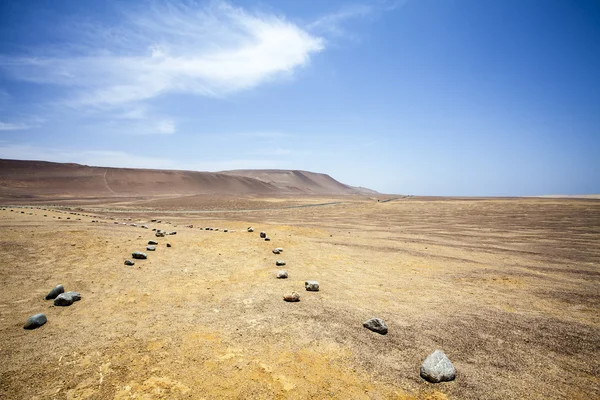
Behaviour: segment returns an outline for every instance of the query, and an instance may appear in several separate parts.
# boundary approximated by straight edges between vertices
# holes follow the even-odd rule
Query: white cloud
[[[18,80],[63,86],[70,89],[70,94],[64,104],[77,108],[108,110],[138,103],[166,93],[180,92],[211,96],[223,96],[252,88],[291,72],[309,63],[310,56],[324,49],[323,39],[310,34],[297,25],[279,16],[251,13],[220,1],[203,7],[187,3],[154,4],[144,11],[131,12],[119,26],[108,27],[89,24],[78,24],[73,31],[77,30],[74,41],[66,45],[67,53],[48,52],[26,57],[0,56],[0,67]],[[162,131],[173,130],[164,124]]]
[[[8,131],[25,130],[30,129],[34,126],[28,124],[22,123],[11,123],[1,122],[0,120],[0,131]]]

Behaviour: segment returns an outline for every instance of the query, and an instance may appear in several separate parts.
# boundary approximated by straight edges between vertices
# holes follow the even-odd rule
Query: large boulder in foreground
[[[47,300],[51,300],[56,298],[59,294],[64,293],[64,289],[63,285],[58,285],[50,291],[46,296],[45,299]]]
[[[35,329],[43,325],[47,322],[47,319],[45,315],[40,313],[41,314],[36,314],[28,318],[24,326],[24,329],[29,329],[27,330]]]
[[[386,324],[383,319],[377,318],[371,318],[363,323],[363,326],[368,329],[374,332],[384,335],[388,333],[388,328]]]
[[[454,380],[456,376],[456,372],[455,368],[443,351],[439,350],[436,350],[425,359],[420,369],[420,376],[430,382],[435,383]]]

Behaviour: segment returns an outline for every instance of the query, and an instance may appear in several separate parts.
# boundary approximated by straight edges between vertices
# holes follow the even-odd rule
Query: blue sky
[[[508,0],[304,1],[154,1],[6,0],[0,3],[0,158],[32,159],[106,166],[206,170],[213,171],[244,168],[300,169],[327,173],[344,183],[369,187],[383,192],[422,195],[523,195],[600,193],[600,1]]]

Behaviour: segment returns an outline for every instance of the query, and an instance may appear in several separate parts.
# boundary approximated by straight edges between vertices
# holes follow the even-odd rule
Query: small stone
[[[276,266],[282,266],[286,265],[286,262],[282,260],[277,260],[276,262]]]
[[[278,249],[274,249],[271,251],[275,254],[280,254],[280,251]]]
[[[247,232],[254,232],[254,229],[252,227],[248,227],[250,228],[247,228]]]
[[[147,255],[146,254],[142,252],[137,251],[132,253],[132,258],[137,259],[147,259]]]
[[[280,270],[277,274],[277,278],[280,279],[287,279],[288,277],[288,272],[284,270]]]
[[[167,242],[166,247],[170,247],[169,248],[173,246],[169,243],[168,244]]]
[[[74,303],[72,302],[78,301],[82,298],[81,297],[80,293],[72,291],[68,292],[66,292],[59,295],[54,299],[54,305],[57,306],[69,306]]]
[[[295,291],[290,294],[287,294],[283,296],[284,301],[291,302],[296,302],[300,301],[300,295],[296,292]]]
[[[228,232],[228,229],[224,229],[223,232]]]
[[[265,241],[269,241],[272,240],[268,237],[264,238]]]
[[[155,240],[151,240],[146,244],[151,245],[158,245],[158,242],[154,241]]]
[[[372,331],[383,335],[387,334],[388,330],[387,326],[383,320],[379,318],[373,318],[364,322],[363,325],[366,328]]]
[[[310,281],[305,281],[305,289],[308,291],[319,291],[319,283],[316,281],[308,280]]]
[[[275,248],[275,250],[281,253],[282,251],[283,253],[283,248]]]
[[[44,314],[40,313],[41,314],[36,314],[28,318],[24,326],[24,329],[32,330],[42,326],[43,325],[47,322],[47,318]]]
[[[59,294],[64,293],[64,289],[63,285],[58,285],[50,291],[45,298],[47,300],[55,299]]]
[[[163,237],[166,235],[164,234],[166,233],[157,231],[155,234],[156,237]]]
[[[456,376],[456,372],[455,368],[446,355],[440,350],[436,350],[425,359],[420,369],[420,376],[424,379],[430,382],[435,383],[454,380]]]
[[[266,232],[262,231],[264,232],[260,232],[260,238],[266,238],[267,236],[266,237]]]
[[[175,231],[171,231],[173,232],[169,232],[168,235],[175,235],[178,233]]]
[[[156,250],[156,246],[154,245],[148,245],[146,248],[147,251],[154,251]]]
[[[130,259],[124,261],[124,265],[131,266],[135,265],[135,262],[132,260],[128,260]]]

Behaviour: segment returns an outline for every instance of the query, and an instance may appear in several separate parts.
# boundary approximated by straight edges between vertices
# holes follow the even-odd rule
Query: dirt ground
[[[600,398],[600,201],[565,199],[454,199],[402,198],[383,203],[373,198],[255,199],[192,197],[177,199],[133,199],[104,203],[66,201],[39,203],[32,208],[12,206],[0,211],[0,399],[212,399],[219,398],[289,399],[583,399]],[[444,350],[458,371],[454,382],[429,384],[418,376],[424,358],[436,349]],[[55,307],[43,297],[58,283],[82,293],[82,300],[68,307]],[[122,264],[136,250],[144,251],[148,240],[158,240],[158,249],[130,268]],[[384,318],[390,329],[385,337],[362,328],[362,322],[372,317]],[[49,322],[30,332],[22,328],[27,317],[43,311]],[[277,259],[286,260],[289,280],[275,279]],[[157,239],[143,224],[178,234]],[[320,281],[320,292],[305,292],[303,282],[308,279]],[[294,290],[301,294],[300,303],[285,303],[281,296]],[[267,243],[258,237],[262,229],[273,239]],[[275,247],[285,248],[280,256],[270,252]],[[213,232],[200,229],[208,226],[221,229]],[[160,224],[148,222],[154,217],[163,220]]]

